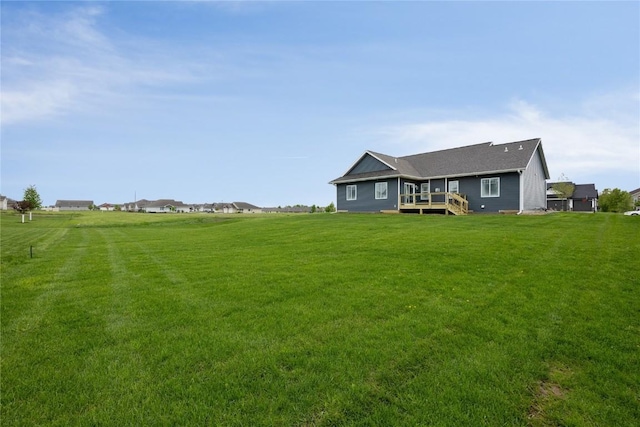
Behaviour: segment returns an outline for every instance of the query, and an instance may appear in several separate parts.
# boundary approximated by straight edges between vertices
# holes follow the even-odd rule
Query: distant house
[[[115,210],[115,206],[111,204],[107,203],[104,203],[98,206],[98,207],[100,211],[113,211]]]
[[[203,203],[205,204],[197,205],[196,207],[198,212],[206,212],[211,213],[215,212],[215,205],[211,203]]]
[[[160,213],[195,213],[199,212],[238,213],[259,213],[262,211],[260,207],[244,202],[216,203],[194,204],[186,204],[181,201],[170,199],[148,200],[142,199],[134,202],[129,202],[122,205],[122,210],[133,212]]]
[[[142,199],[132,202],[128,202],[123,204],[122,209],[123,211],[132,212],[144,212],[146,207],[152,201],[150,201],[146,199]]]
[[[0,195],[0,210],[8,210],[13,208],[13,206],[16,202],[16,201],[12,199],[5,196]]]
[[[274,207],[262,208],[262,212],[267,213],[311,213],[312,208],[308,206],[288,206],[284,207]],[[319,207],[316,209],[319,211],[323,209]]]
[[[94,202],[91,200],[57,200],[55,205],[55,209],[61,211],[79,211],[90,210],[94,206]]]
[[[261,213],[262,211],[260,207],[244,202],[233,202],[233,204],[236,208],[238,213]]]
[[[235,213],[260,213],[263,211],[260,207],[244,202],[232,202],[228,203],[223,202],[219,203],[213,203],[213,209],[215,212],[228,214]]]
[[[561,183],[573,186],[573,192],[565,198],[558,194],[553,188],[560,183],[551,182],[547,184],[547,208],[551,210],[560,211],[595,212],[598,207],[598,192],[595,187],[595,184],[575,184],[571,182]]]
[[[629,192],[632,198],[634,204],[635,204],[640,201],[640,188],[639,188]]]
[[[549,174],[540,138],[503,144],[485,143],[426,153],[397,157],[366,150],[342,176],[329,182],[336,187],[337,211],[360,212],[409,212],[422,213],[431,211],[464,215],[470,211],[479,212],[522,211],[542,209],[546,207],[546,184]]]
[[[184,212],[185,206],[183,202],[172,199],[160,199],[153,201],[149,201],[145,204],[144,208],[145,212],[150,213],[165,213]]]

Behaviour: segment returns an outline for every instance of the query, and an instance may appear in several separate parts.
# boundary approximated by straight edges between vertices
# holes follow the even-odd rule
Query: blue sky
[[[617,187],[628,191],[640,187],[640,2],[51,2],[1,2],[2,17],[1,194],[20,200],[27,186],[35,184],[45,204],[54,204],[57,199],[91,199],[97,204],[129,202],[136,198],[173,198],[189,203],[244,201],[261,206],[304,204],[325,205],[335,200],[335,189],[328,182],[342,174],[366,149],[399,156],[490,141],[498,143],[541,137],[552,179],[564,175],[577,183],[595,183],[598,190]]]

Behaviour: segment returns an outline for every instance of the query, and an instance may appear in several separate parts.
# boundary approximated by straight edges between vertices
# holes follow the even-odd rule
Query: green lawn
[[[1,214],[1,425],[244,425],[329,426],[333,425],[484,426],[635,426],[640,416],[640,218],[609,214],[559,214],[540,216],[426,216],[331,214],[301,215],[248,215],[132,214],[114,213],[34,214],[34,221],[23,224],[15,213]]]

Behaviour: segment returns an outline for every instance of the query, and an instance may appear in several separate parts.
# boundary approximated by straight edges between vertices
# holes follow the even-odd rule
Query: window
[[[420,199],[423,200],[427,200],[429,199],[430,187],[430,182],[425,182],[427,183],[421,183],[420,186]]]
[[[459,181],[455,180],[457,181],[449,181],[448,183],[449,189],[449,193],[459,193]]]
[[[486,197],[500,197],[500,178],[495,178],[485,178],[481,179],[481,197],[485,198]]]
[[[357,185],[347,185],[346,188],[346,200],[348,201],[353,200],[357,200]]]
[[[376,183],[375,184],[375,199],[387,199],[388,194],[387,187],[387,182],[378,182]]]

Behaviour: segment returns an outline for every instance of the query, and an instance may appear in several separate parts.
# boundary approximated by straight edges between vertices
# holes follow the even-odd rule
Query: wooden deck
[[[420,214],[431,212],[442,211],[447,215],[451,213],[455,215],[465,215],[469,213],[468,202],[465,196],[457,193],[441,192],[432,192],[430,193],[400,194],[399,201],[399,212],[416,212]]]

